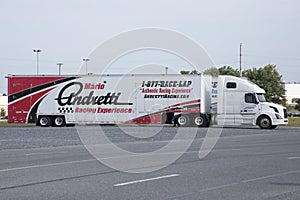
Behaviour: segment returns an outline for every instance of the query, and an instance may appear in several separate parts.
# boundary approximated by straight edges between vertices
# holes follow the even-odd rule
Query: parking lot
[[[119,171],[106,166],[93,157],[82,144],[75,127],[67,128],[13,127],[0,127],[0,183],[1,199],[300,199],[300,128],[280,127],[274,130],[263,130],[256,128],[224,128],[220,138],[212,151],[204,159],[199,159],[198,153],[208,129],[185,128],[186,134],[196,130],[197,134],[192,144],[184,154],[176,161],[163,169],[147,173],[128,173]],[[132,151],[143,152],[153,151],[167,145],[177,134],[177,128],[163,127],[154,137],[143,139],[138,139],[123,133],[119,127],[110,126],[102,128],[110,141],[122,148]],[[135,131],[152,131],[158,127],[129,127]],[[121,155],[114,155],[106,159],[124,158]]]

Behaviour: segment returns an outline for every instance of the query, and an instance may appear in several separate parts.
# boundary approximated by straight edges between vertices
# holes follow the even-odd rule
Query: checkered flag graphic
[[[72,107],[59,107],[58,109],[59,113],[73,113],[74,111]]]

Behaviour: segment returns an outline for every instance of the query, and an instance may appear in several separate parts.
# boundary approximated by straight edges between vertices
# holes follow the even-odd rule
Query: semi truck
[[[41,127],[54,126],[58,127],[81,124],[171,124],[175,112],[180,114],[178,121],[181,126],[207,127],[214,125],[224,126],[231,125],[237,126],[242,125],[249,125],[258,126],[263,129],[273,129],[280,125],[286,125],[288,121],[287,111],[285,107],[277,104],[266,102],[264,95],[264,90],[246,79],[230,76],[222,76],[214,77],[202,74],[198,75],[163,74],[162,75],[130,74],[125,75],[109,74],[96,75],[88,74],[89,75],[64,76],[38,75],[34,76],[16,75],[8,75],[8,123],[34,123]]]

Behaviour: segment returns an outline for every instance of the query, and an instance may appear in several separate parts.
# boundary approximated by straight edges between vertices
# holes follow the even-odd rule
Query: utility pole
[[[39,49],[33,49],[33,52],[36,53],[36,57],[37,61],[36,65],[37,69],[37,75],[39,75],[39,53],[43,50]]]
[[[59,68],[59,75],[61,75],[61,65],[62,67],[63,63],[57,63],[57,64]]]
[[[86,72],[87,75],[88,73],[88,71],[87,62],[91,60],[87,58],[83,58],[83,60],[85,63],[86,70],[85,68]]]
[[[239,61],[240,67],[240,77],[242,77],[242,43],[240,43],[240,63]]]
[[[165,67],[165,75],[169,74],[168,73],[168,67]]]

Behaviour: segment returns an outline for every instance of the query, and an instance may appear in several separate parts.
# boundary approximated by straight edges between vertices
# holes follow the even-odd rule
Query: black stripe
[[[41,102],[47,95],[45,95],[45,96],[38,100],[38,101],[32,108],[29,114],[27,123],[36,123],[37,121],[37,114],[36,116],[37,110]]]
[[[9,103],[25,96],[30,94],[41,90],[58,84],[68,81],[78,78],[79,77],[69,77],[67,78],[50,82],[37,86],[24,90],[21,91],[14,94],[8,96],[8,101]]]
[[[200,109],[200,104],[198,103],[199,104],[195,104],[184,106],[182,107],[186,108],[192,108],[199,107]]]
[[[179,106],[172,107],[164,110],[164,111],[168,111],[166,112],[176,110],[181,110],[187,108],[200,108],[200,103],[196,103],[196,104],[187,105]]]

